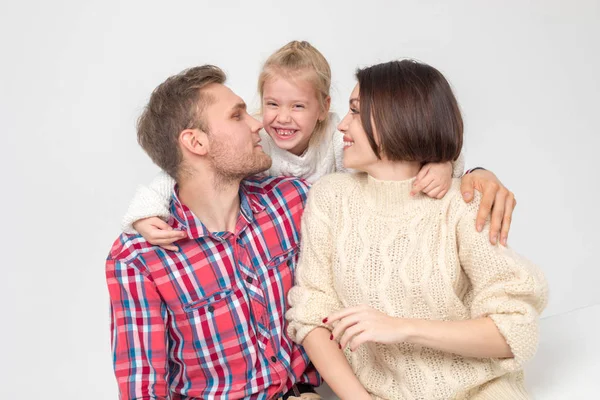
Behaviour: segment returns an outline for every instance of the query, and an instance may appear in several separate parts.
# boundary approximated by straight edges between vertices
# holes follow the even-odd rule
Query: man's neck
[[[240,201],[239,192],[241,180],[224,181],[213,176],[200,179],[196,177],[187,179],[179,184],[179,198],[195,215],[204,225],[210,232],[222,232],[224,231],[235,232],[235,228],[240,209]]]

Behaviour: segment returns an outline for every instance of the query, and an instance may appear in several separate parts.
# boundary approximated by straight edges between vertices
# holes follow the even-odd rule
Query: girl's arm
[[[159,217],[166,220],[169,216],[169,205],[175,182],[167,173],[161,171],[151,183],[149,186],[139,186],[134,197],[129,205],[128,210],[122,220],[122,228],[125,233],[137,233],[132,224],[139,220],[151,217]]]
[[[123,232],[132,234],[139,233],[151,244],[160,246],[168,250],[178,250],[177,246],[173,245],[172,243],[187,236],[185,232],[173,230],[164,220],[170,216],[169,205],[175,182],[171,177],[164,172],[161,172],[148,187],[144,186],[140,186],[130,204],[127,212],[122,221]]]

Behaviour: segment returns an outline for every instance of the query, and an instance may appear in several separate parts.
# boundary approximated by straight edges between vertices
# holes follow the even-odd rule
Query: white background
[[[333,109],[345,114],[347,98],[353,86],[355,68],[402,57],[418,58],[442,70],[454,88],[465,117],[467,167],[483,166],[494,171],[519,200],[510,241],[513,247],[543,267],[552,291],[545,318],[600,303],[598,184],[600,85],[600,3],[592,0],[430,1],[210,1],[10,1],[0,1],[0,165],[4,179],[0,199],[3,214],[0,300],[3,306],[0,334],[0,396],[4,399],[39,398],[64,399],[115,399],[117,395],[111,364],[108,304],[103,262],[119,230],[119,221],[138,183],[148,183],[157,170],[136,143],[134,124],[152,89],[170,75],[197,64],[214,63],[227,70],[230,86],[251,105],[256,105],[256,81],[261,64],[271,52],[292,39],[309,40],[329,59],[333,73]]]

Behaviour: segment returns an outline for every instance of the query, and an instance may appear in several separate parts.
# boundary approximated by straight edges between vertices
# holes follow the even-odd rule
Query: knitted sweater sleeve
[[[162,218],[166,220],[170,214],[169,208],[170,200],[175,182],[166,172],[161,171],[154,179],[149,186],[140,185],[137,190],[132,201],[129,205],[128,210],[122,220],[122,228],[125,233],[137,233],[133,227],[132,224],[138,220],[154,216]]]
[[[461,199],[457,199],[466,210],[461,216],[457,226],[457,235],[460,265],[470,280],[472,287],[470,306],[472,318],[490,317],[506,340],[515,358],[494,360],[497,366],[507,371],[520,370],[525,362],[532,358],[537,350],[539,315],[546,306],[548,298],[548,287],[542,271],[532,263],[508,248],[498,245],[494,246],[489,241],[489,220],[482,232],[478,233],[474,227],[481,197],[478,193],[473,203],[466,204]]]
[[[341,304],[334,288],[332,266],[333,241],[330,210],[333,205],[332,196],[327,193],[326,181],[320,180],[311,188],[302,220],[302,241],[300,257],[295,276],[295,286],[288,292],[288,297],[290,308],[285,315],[289,322],[287,331],[290,338],[300,344],[313,329],[320,326],[327,328],[322,321],[330,313],[341,308]]]

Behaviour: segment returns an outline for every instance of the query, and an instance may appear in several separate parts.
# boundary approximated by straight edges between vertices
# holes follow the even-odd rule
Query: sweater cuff
[[[134,199],[130,205],[126,214],[121,221],[121,227],[124,233],[131,234],[135,234],[139,233],[133,228],[133,223],[139,220],[151,217],[158,217],[166,221],[167,221],[170,215],[169,208],[164,205],[164,200],[154,191],[144,186],[140,186],[136,192]]]

